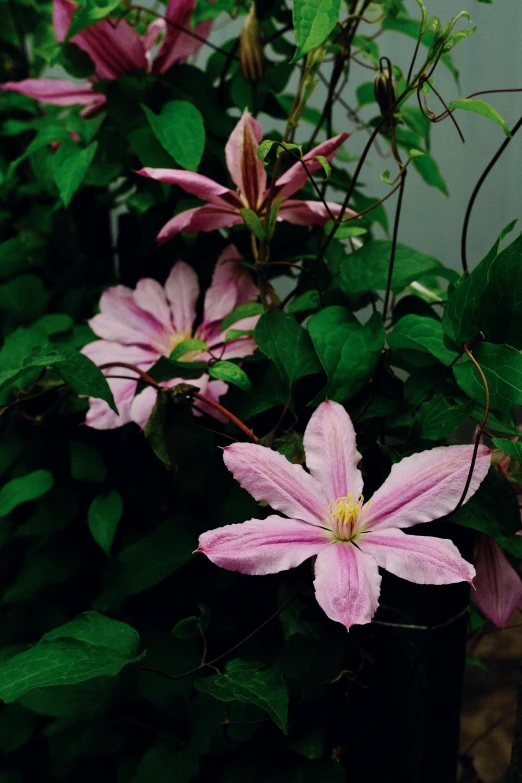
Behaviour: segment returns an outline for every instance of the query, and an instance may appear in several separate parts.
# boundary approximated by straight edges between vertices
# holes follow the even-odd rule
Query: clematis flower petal
[[[303,188],[309,178],[307,172],[312,174],[322,168],[321,163],[316,159],[316,155],[324,157],[329,161],[334,157],[337,151],[344,141],[348,138],[350,134],[345,132],[322,143],[305,155],[303,160],[306,162],[306,170],[302,163],[298,162],[291,167],[277,180],[276,185],[275,197],[286,196],[290,196]]]
[[[113,393],[116,405],[118,409],[118,415],[113,411],[105,401],[95,398],[89,398],[89,409],[86,416],[86,425],[101,430],[117,428],[131,421],[131,406],[137,384],[137,380],[108,379],[108,383]],[[147,349],[136,346],[129,346],[103,340],[97,340],[83,347],[81,352],[88,357],[99,366],[111,362],[123,362],[133,364],[143,369],[148,369],[156,360],[156,356]],[[105,375],[119,374],[118,368],[104,370]],[[131,371],[126,370],[120,373],[131,376],[135,374]]]
[[[231,253],[228,247],[220,256],[214,271],[211,285],[205,294],[203,325],[220,322],[239,305],[257,300],[259,293],[247,269],[236,261],[242,257],[234,247],[233,250],[235,255],[234,260],[230,257]]]
[[[362,476],[357,466],[362,456],[357,452],[355,431],[350,418],[343,407],[337,402],[325,401],[314,412],[306,428],[303,441],[305,450],[307,466],[311,474],[321,485],[325,493],[331,500],[346,496],[350,492],[356,496],[362,492],[363,484]]]
[[[239,212],[229,207],[221,207],[211,204],[187,210],[177,215],[165,224],[157,236],[157,241],[160,246],[180,232],[192,233],[196,233],[200,231],[211,231],[223,228],[227,228],[243,222]]]
[[[175,64],[184,60],[199,49],[202,43],[183,30],[191,31],[191,20],[195,7],[195,0],[169,0],[165,15],[166,34],[162,44],[152,64],[152,73],[164,73]]]
[[[292,518],[297,518],[315,525],[323,525],[328,502],[325,498],[318,482],[299,465],[290,463],[284,456],[264,446],[244,443],[237,443],[224,448],[224,462],[241,486],[258,501],[264,501],[276,510]]]
[[[464,489],[473,453],[473,446],[442,446],[409,456],[392,466],[390,474],[382,486],[374,493],[365,521],[366,526],[374,529],[395,527],[402,528],[439,519],[452,511],[458,502]],[[470,486],[466,496],[466,502],[473,495],[486,475],[490,465],[490,452],[486,447],[480,446]]]
[[[234,524],[208,531],[200,536],[198,551],[203,553],[214,563],[220,567],[250,575],[263,575],[276,573],[296,567],[306,560],[324,549],[330,547],[330,543],[322,530],[298,519],[287,519],[276,515],[272,515],[263,520],[253,519],[241,524]]]
[[[232,205],[242,206],[236,194],[228,188],[203,175],[183,170],[145,167],[139,170],[137,174],[171,185],[177,185],[187,192],[203,200],[221,207],[228,208]],[[228,197],[228,201],[222,197]]]
[[[357,539],[357,546],[365,553],[374,557],[379,566],[401,578],[419,584],[431,584],[436,585],[451,584],[463,581],[471,582],[475,574],[475,568],[463,558],[455,545],[450,540],[424,536],[409,535],[396,528],[390,528],[364,534]]]
[[[337,217],[341,210],[341,205],[330,202],[327,202],[328,206],[328,211],[322,202],[316,201],[304,201],[289,199],[282,203],[279,212],[278,221],[286,221],[298,225],[323,225],[332,219]],[[345,214],[357,214],[350,210],[346,210]]]
[[[329,618],[344,625],[348,629],[355,624],[366,624],[370,622],[378,607],[381,579],[376,561],[350,544],[334,543],[318,552],[315,566],[315,582],[316,600]]]
[[[106,96],[95,91],[91,84],[79,85],[72,81],[56,79],[28,79],[17,82],[6,82],[0,85],[5,91],[14,91],[48,104],[62,106],[84,105],[88,106],[92,104],[99,106],[106,102]]]
[[[171,330],[167,329],[160,321],[137,305],[133,291],[125,286],[119,285],[107,289],[102,295],[100,302],[100,313],[89,320],[89,325],[96,335],[103,339],[125,344],[147,345],[156,352],[157,358],[167,350],[172,340]]]
[[[160,35],[166,31],[166,23],[164,18],[157,18],[149,24],[142,38],[143,45],[144,47],[148,65],[148,70],[151,70],[152,62],[152,51]]]
[[[194,321],[196,317],[196,304],[199,294],[199,285],[196,273],[190,266],[183,262],[177,262],[171,271],[165,285],[165,292],[170,305],[171,317],[175,332],[179,335],[184,335],[188,338],[191,334]]]
[[[494,623],[497,627],[502,628],[506,625],[522,600],[522,581],[507,559],[501,547],[489,536],[481,534],[477,556],[475,562],[477,573],[474,584],[477,591],[472,594],[472,598],[484,616]]]
[[[151,315],[162,324],[166,331],[170,331],[172,327],[171,313],[165,290],[157,281],[149,278],[143,278],[138,281],[134,293],[134,300],[137,306],[143,311]]]
[[[251,209],[256,209],[266,189],[266,171],[264,166],[257,156],[257,149],[263,137],[263,130],[261,124],[253,118],[249,111],[245,109],[241,118],[232,132],[225,147],[227,166],[233,181],[244,196]]]
[[[144,429],[149,419],[157,399],[157,390],[150,385],[139,393],[135,395],[131,402],[129,415],[131,420],[135,423],[142,429]]]
[[[145,47],[141,39],[132,26],[123,19],[104,19],[89,26],[70,40],[90,56],[95,66],[95,71],[97,79],[114,79],[134,70],[147,67]],[[65,39],[70,23],[78,5],[70,0],[54,0],[53,7],[53,23],[57,39],[61,42]]]

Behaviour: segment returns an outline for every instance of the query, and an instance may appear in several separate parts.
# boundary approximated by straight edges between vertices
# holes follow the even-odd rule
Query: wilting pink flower
[[[452,542],[444,539],[406,534],[400,529],[438,519],[454,509],[463,491],[472,458],[473,446],[439,447],[413,455],[392,466],[390,476],[366,504],[362,496],[363,480],[357,465],[360,459],[352,423],[341,404],[326,400],[313,414],[303,436],[308,471],[266,447],[243,443],[235,444],[224,449],[224,461],[240,485],[258,501],[264,501],[290,518],[272,515],[263,520],[252,520],[219,528],[205,533],[199,539],[199,550],[220,567],[252,575],[265,575],[293,568],[316,554],[315,587],[317,601],[329,618],[347,626],[369,623],[377,610],[380,588],[379,566],[411,582],[440,585],[472,580],[475,568],[462,558]],[[466,501],[472,496],[485,476],[490,464],[489,449],[480,447]]]
[[[176,185],[207,203],[203,206],[184,211],[167,222],[158,235],[158,242],[162,244],[181,231],[192,233],[230,227],[243,222],[240,211],[247,208],[255,212],[264,220],[268,194],[266,169],[257,156],[257,150],[263,136],[262,126],[246,109],[231,135],[225,147],[227,166],[232,180],[237,187],[235,191],[203,175],[183,170],[171,169],[143,168],[137,173],[168,184]],[[300,225],[324,224],[330,219],[338,215],[341,209],[340,204],[328,203],[329,213],[322,202],[299,200],[287,198],[303,188],[308,179],[306,170],[300,162],[296,163],[275,182],[272,202],[282,199],[277,219]],[[320,169],[321,165],[315,156],[323,156],[329,161],[348,137],[349,133],[343,133],[324,142],[304,156],[308,171],[312,173]]]
[[[100,313],[89,321],[91,328],[101,339],[85,346],[81,351],[99,366],[113,362],[122,362],[133,365],[145,372],[163,356],[169,356],[178,344],[193,337],[206,342],[214,357],[226,359],[248,356],[254,352],[255,345],[251,335],[225,341],[226,334],[221,329],[222,320],[240,304],[256,300],[258,292],[247,271],[237,262],[241,257],[232,245],[220,255],[211,284],[205,295],[202,323],[195,329],[196,305],[199,293],[198,279],[193,269],[183,262],[176,262],[164,286],[151,279],[141,279],[134,290],[122,285],[107,289],[100,299]],[[97,429],[112,429],[133,421],[144,427],[150,416],[157,394],[154,388],[148,387],[135,396],[138,376],[131,370],[114,368],[104,370],[106,375],[130,376],[132,380],[113,379],[108,380],[120,415],[115,414],[104,401],[91,398],[85,424]],[[215,401],[228,390],[227,384],[203,374],[199,379],[187,381]],[[254,328],[258,315],[235,322],[232,328],[246,331]],[[190,353],[190,361],[205,361],[211,356],[206,350]],[[167,389],[182,382],[184,378],[178,377],[161,384]],[[208,412],[215,415],[214,410],[209,407]]]
[[[195,0],[170,0],[164,18],[153,21],[143,36],[139,35],[125,19],[104,19],[91,25],[72,38],[72,42],[89,55],[94,63],[95,71],[89,81],[93,83],[107,79],[111,80],[138,69],[145,69],[154,73],[163,73],[198,50],[202,43],[182,29],[190,29],[191,18],[195,7]],[[83,111],[84,116],[91,116],[107,101],[105,95],[94,90],[91,84],[79,85],[69,80],[49,79],[28,79],[18,82],[7,82],[1,85],[5,90],[13,90],[46,103],[61,106],[82,105],[86,107]],[[64,41],[72,19],[78,6],[70,0],[53,0],[53,24],[57,41]],[[196,27],[195,31],[201,38],[206,38],[210,30],[211,22],[204,22]],[[164,37],[156,56],[152,57],[152,51],[159,37],[163,32]]]
[[[506,625],[519,605],[522,601],[522,582],[519,575],[510,564],[501,547],[489,536],[481,533],[477,555],[475,559],[476,575],[474,584],[476,589],[472,596],[474,601],[484,616],[501,628]]]

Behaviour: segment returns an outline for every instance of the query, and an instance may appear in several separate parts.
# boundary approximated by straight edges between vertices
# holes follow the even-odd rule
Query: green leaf
[[[114,539],[115,533],[123,512],[123,501],[120,494],[116,491],[112,491],[106,494],[96,496],[92,501],[89,507],[88,514],[88,523],[90,531],[94,539],[107,555],[109,554]]]
[[[472,401],[466,401],[455,404],[451,404],[443,394],[437,392],[432,399],[424,403],[420,408],[416,417],[419,424],[421,437],[430,440],[437,440],[445,438],[451,434],[463,421],[469,417],[475,406]]]
[[[481,343],[474,348],[473,353],[485,376],[490,395],[490,405],[493,410],[505,411],[522,404],[522,353],[507,345],[497,345],[489,343]],[[453,370],[455,379],[462,390],[473,400],[485,406],[485,392],[479,373],[473,364],[467,357],[463,357],[455,366]]]
[[[54,142],[59,142],[68,145],[71,141],[71,137],[68,131],[62,126],[45,126],[39,130],[36,136],[27,147],[25,152],[16,159],[12,161],[7,172],[7,177],[11,177],[18,165],[33,153],[39,150],[47,147]]]
[[[153,132],[163,147],[175,160],[180,166],[191,171],[196,171],[201,161],[205,147],[205,131],[202,114],[193,104],[186,101],[171,101],[164,105],[159,115],[155,115],[147,106],[141,105]]]
[[[445,332],[456,342],[464,343],[483,333],[487,341],[497,343],[506,343],[516,348],[522,348],[522,234],[498,254],[500,242],[513,227],[516,220],[506,227],[486,256],[467,278],[462,279],[451,294],[442,321]]]
[[[501,127],[509,138],[511,138],[511,133],[509,127],[506,122],[498,111],[484,100],[475,98],[461,98],[451,102],[448,106],[449,110],[460,109],[479,114],[491,120]]]
[[[361,236],[368,233],[368,228],[358,225],[356,219],[343,224],[339,224],[334,235],[336,239],[345,239],[345,238]],[[325,225],[324,230],[326,235],[329,235],[334,226],[334,221],[329,220]]]
[[[104,461],[99,451],[88,444],[78,441],[71,441],[70,446],[70,470],[72,478],[76,480],[100,483],[104,481],[107,475],[107,469]]]
[[[84,0],[77,9],[73,15],[65,40],[69,41],[79,33],[94,23],[103,19],[122,4],[122,0],[108,0],[108,2],[100,2],[100,0]],[[113,24],[117,24],[116,20]]]
[[[293,298],[288,305],[288,312],[293,313],[297,313],[311,311],[319,309],[320,305],[320,297],[317,290],[309,290]]]
[[[313,157],[315,158],[320,164],[323,169],[325,174],[324,181],[326,181],[330,178],[331,174],[331,165],[325,157],[321,155],[317,155]]]
[[[403,317],[396,323],[393,329],[387,336],[388,343],[392,351],[400,351],[404,350],[428,353],[447,366],[458,357],[458,353],[447,348],[444,338],[444,334],[441,323],[433,318],[411,314]]]
[[[385,290],[387,283],[392,243],[388,240],[373,240],[349,255],[349,261],[341,265],[339,282],[340,286],[350,299],[356,299],[362,295],[374,290]],[[418,278],[427,273],[446,275],[446,269],[434,258],[418,252],[404,245],[397,244],[392,283],[392,290],[399,290],[405,287]]]
[[[64,381],[79,394],[104,399],[117,414],[114,399],[106,378],[98,367],[87,357],[77,351],[66,347],[46,345],[35,345],[35,342],[44,343],[47,338],[44,334],[35,330],[16,330],[11,337],[8,361],[2,364],[11,368],[0,372],[0,390],[11,385],[19,378],[38,368],[56,368]],[[20,345],[20,351],[18,356],[14,357],[13,352],[16,345]],[[30,336],[28,343],[28,332]]]
[[[233,324],[241,320],[263,313],[264,309],[261,303],[257,302],[247,302],[237,306],[230,314],[225,317],[221,323],[220,328],[221,331],[225,331]]]
[[[520,525],[520,512],[517,496],[511,484],[498,473],[494,468],[490,468],[489,472],[477,491],[450,519],[450,521],[488,534],[501,546],[517,558],[522,558],[522,537],[517,535]]]
[[[186,640],[196,638],[200,636],[203,628],[202,627],[201,618],[194,616],[190,616],[179,621],[176,624],[172,632],[177,639]]]
[[[106,580],[103,592],[97,601],[97,605],[103,608],[111,608],[119,603],[125,596],[139,594],[159,583],[173,573],[190,559],[197,545],[197,535],[193,527],[193,522],[180,517],[174,517],[166,520],[150,533],[136,542],[128,546],[111,559],[106,575]]]
[[[214,378],[236,385],[244,391],[251,391],[251,384],[248,376],[242,368],[230,361],[217,361],[209,367],[209,375]]]
[[[138,633],[129,625],[93,612],[85,612],[70,622],[49,632],[33,647],[0,664],[0,698],[7,703],[14,701],[35,688],[58,685],[70,685],[103,675],[114,676],[119,673],[123,666],[136,661],[139,642]]]
[[[294,317],[279,310],[270,310],[263,314],[257,323],[254,333],[254,339],[261,351],[276,364],[282,377],[286,380],[289,390],[301,377],[318,372],[320,368],[319,362],[313,348],[308,332],[298,324]]]
[[[32,501],[46,494],[52,487],[54,483],[52,475],[47,470],[37,470],[20,477],[13,479],[5,484],[0,491],[0,519],[8,515],[21,504]]]
[[[266,239],[266,230],[258,215],[253,210],[246,208],[239,210],[243,221],[250,231],[255,236],[259,239],[262,240]]]
[[[257,155],[260,161],[265,162],[268,155],[274,144],[278,142],[268,139],[261,142],[258,147],[257,151]]]
[[[449,196],[449,192],[446,183],[441,174],[437,163],[429,153],[426,153],[420,157],[415,156],[412,161],[413,165],[427,184],[440,190],[444,195]]]
[[[68,207],[74,195],[80,186],[91,164],[97,149],[97,142],[94,142],[87,147],[83,149],[76,144],[70,144],[62,145],[56,152],[54,156],[54,179],[64,206]]]
[[[499,449],[511,458],[518,461],[522,460],[522,442],[512,440],[503,438],[492,438],[492,441],[495,447]]]
[[[199,766],[197,754],[191,746],[180,749],[176,749],[160,744],[154,744],[142,757],[134,775],[129,783],[175,783],[188,783],[194,779],[199,770]]]
[[[60,718],[76,718],[81,717],[85,719],[92,718],[107,710],[110,705],[112,682],[111,678],[105,677],[94,678],[74,685],[58,685],[41,688],[35,688],[21,697],[20,702],[23,706],[37,714]]]
[[[193,351],[205,351],[209,349],[207,343],[199,339],[192,338],[183,341],[176,346],[170,355],[169,360],[174,361],[179,360],[187,354]]]
[[[313,403],[317,403],[326,398],[341,402],[354,396],[366,385],[375,371],[384,343],[385,335],[381,317],[375,313],[366,324],[362,325],[348,309],[338,306],[330,306],[319,312],[310,319],[308,327],[315,349],[328,378],[327,385]]]
[[[341,0],[294,0],[293,7],[293,22],[297,49],[294,55],[292,63],[323,43],[334,28],[338,20],[341,8]]]
[[[234,659],[226,664],[225,674],[197,679],[194,684],[199,691],[209,694],[221,701],[228,702],[237,701],[253,704],[265,710],[280,729],[286,733],[287,729],[288,695],[284,682],[279,672],[273,669],[264,669],[261,664]]]
[[[69,315],[63,314],[47,314],[38,319],[33,325],[34,328],[40,329],[49,336],[53,336],[71,330],[74,324],[73,320]]]

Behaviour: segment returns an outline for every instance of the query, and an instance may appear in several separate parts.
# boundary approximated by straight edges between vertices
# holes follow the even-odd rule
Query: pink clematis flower
[[[198,50],[202,43],[182,29],[190,29],[191,18],[195,7],[195,0],[170,0],[163,19],[157,19],[152,22],[143,36],[139,35],[125,19],[104,19],[91,25],[72,38],[72,42],[89,55],[94,63],[95,71],[88,84],[80,85],[69,80],[49,79],[28,79],[18,82],[5,82],[2,89],[15,91],[49,104],[61,106],[84,105],[83,116],[93,116],[106,101],[106,96],[93,88],[92,83],[106,79],[111,80],[138,69],[145,69],[153,73],[164,73],[175,64],[181,62]],[[53,0],[53,24],[57,40],[62,43],[65,39],[71,22],[78,5],[70,0]],[[204,22],[194,29],[201,38],[206,38],[210,32],[211,22]],[[151,55],[161,33],[164,37],[155,58]]]
[[[235,444],[224,449],[225,464],[242,486],[258,501],[262,500],[290,518],[272,515],[263,520],[253,520],[208,531],[200,537],[198,550],[220,567],[250,575],[272,574],[298,566],[316,554],[315,573],[316,599],[329,618],[346,626],[369,623],[377,610],[380,590],[379,566],[411,582],[440,585],[472,580],[475,571],[450,540],[406,534],[400,529],[438,519],[454,509],[464,488],[473,450],[472,446],[439,447],[413,455],[392,466],[390,476],[366,504],[362,496],[363,480],[357,465],[360,460],[353,425],[344,408],[338,403],[325,401],[313,414],[303,436],[308,472],[266,447],[243,443]],[[466,501],[474,494],[487,472],[490,462],[489,449],[480,447]]]
[[[203,175],[183,170],[171,169],[143,168],[137,173],[168,184],[177,185],[187,192],[205,201],[205,205],[184,211],[167,222],[158,235],[158,243],[162,244],[180,232],[194,233],[230,227],[243,222],[240,211],[246,208],[255,211],[263,220],[268,196],[266,169],[257,156],[257,150],[263,136],[262,126],[246,109],[232,133],[225,147],[227,167],[238,191],[228,188]],[[304,186],[308,178],[304,166],[297,162],[276,181],[272,201],[282,199],[277,219],[300,225],[322,225],[340,213],[341,205],[328,203],[330,215],[322,202],[288,199]],[[321,165],[315,156],[324,156],[329,162],[350,134],[343,133],[322,143],[303,157],[310,174],[320,169]]]
[[[519,605],[522,601],[522,582],[519,575],[511,565],[505,555],[501,547],[488,535],[482,534],[480,538],[475,564],[476,568],[475,591],[472,597],[482,614],[498,627],[503,628],[508,622]]]
[[[193,337],[205,341],[215,357],[229,359],[251,355],[255,349],[255,343],[249,335],[225,342],[226,335],[221,328],[221,321],[240,304],[257,300],[258,292],[247,271],[237,262],[240,257],[235,247],[229,246],[221,255],[216,266],[211,285],[205,295],[202,323],[195,329],[196,305],[199,293],[198,279],[193,269],[181,261],[175,264],[164,286],[151,279],[141,279],[134,290],[122,285],[107,289],[100,299],[100,313],[88,321],[91,328],[101,339],[86,345],[81,351],[99,366],[112,362],[122,362],[133,365],[145,372],[163,356],[168,357],[178,344]],[[156,400],[157,392],[150,386],[135,396],[139,376],[127,369],[107,368],[104,374],[130,376],[131,380],[114,379],[108,380],[120,415],[115,414],[104,401],[91,398],[86,420],[88,426],[98,429],[112,429],[133,421],[143,428],[147,423]],[[199,379],[187,381],[216,402],[227,391],[229,385],[219,380],[211,380],[208,374],[203,374]],[[233,329],[252,330],[259,316],[253,316],[234,323]],[[205,350],[189,354],[192,361],[204,361],[211,357]],[[184,381],[180,376],[161,384],[167,389]],[[208,412],[217,417],[214,409],[209,407]]]

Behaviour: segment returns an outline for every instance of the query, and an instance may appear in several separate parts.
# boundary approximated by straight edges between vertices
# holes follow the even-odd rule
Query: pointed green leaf
[[[91,503],[88,512],[88,523],[90,531],[94,539],[107,555],[109,554],[114,539],[115,533],[123,512],[123,501],[120,494],[116,491],[112,491],[106,494],[96,496]]]
[[[293,18],[295,37],[297,49],[294,55],[292,63],[323,43],[334,28],[338,20],[341,8],[341,0],[293,0]]]
[[[241,216],[245,224],[254,236],[261,240],[266,239],[266,230],[258,215],[253,210],[246,208],[240,210]]]
[[[448,106],[449,110],[460,109],[479,114],[491,120],[501,127],[507,136],[511,138],[511,133],[509,127],[506,122],[498,111],[484,100],[475,98],[462,98],[452,101]]]
[[[0,698],[8,703],[14,701],[24,694],[36,688],[58,685],[70,685],[103,675],[112,676],[117,675],[123,666],[136,661],[139,641],[138,633],[129,625],[93,612],[85,612],[74,620],[44,635],[36,645],[0,664]]]
[[[0,491],[0,518],[5,517],[21,504],[37,499],[47,493],[52,487],[54,482],[51,474],[45,470],[37,470],[20,477],[13,479],[5,484]]]
[[[168,358],[172,361],[176,361],[181,359],[191,352],[194,351],[205,351],[209,349],[207,343],[199,339],[192,338],[183,341],[176,346]]]
[[[376,369],[380,354],[384,344],[385,335],[381,317],[376,313],[366,324],[362,325],[348,309],[338,306],[331,306],[322,310],[310,319],[308,327],[315,349],[328,378],[327,386],[314,401],[316,404],[326,398],[341,402],[354,396],[368,383]]]
[[[97,142],[94,142],[87,147],[83,149],[75,143],[65,144],[60,147],[56,152],[54,158],[54,179],[64,206],[67,208],[74,195],[80,186],[91,164],[97,149]]]
[[[522,442],[504,438],[492,438],[492,441],[495,447],[499,449],[512,459],[518,461],[522,460]]]
[[[421,437],[430,440],[437,440],[445,438],[451,434],[463,421],[470,416],[476,404],[471,401],[466,401],[455,404],[451,404],[443,394],[437,393],[428,401],[423,404],[419,410],[416,418],[420,426],[420,431]]]
[[[248,376],[242,368],[230,361],[217,361],[209,367],[209,375],[213,378],[225,381],[225,382],[234,384],[244,391],[251,391],[251,384]]]
[[[275,669],[265,669],[259,664],[236,659],[227,663],[225,674],[197,679],[194,684],[199,691],[209,694],[221,701],[227,702],[236,701],[253,704],[265,710],[280,729],[286,733],[287,729],[288,693],[281,675]]]
[[[171,101],[164,105],[159,115],[154,114],[147,106],[141,105],[153,132],[163,147],[181,167],[192,171],[196,171],[201,161],[205,146],[205,131],[202,114],[193,104],[186,101]]]
[[[312,345],[308,332],[300,326],[292,316],[277,310],[270,310],[263,314],[257,323],[254,334],[254,339],[260,350],[274,362],[290,388],[299,378],[320,371],[320,365]]]

